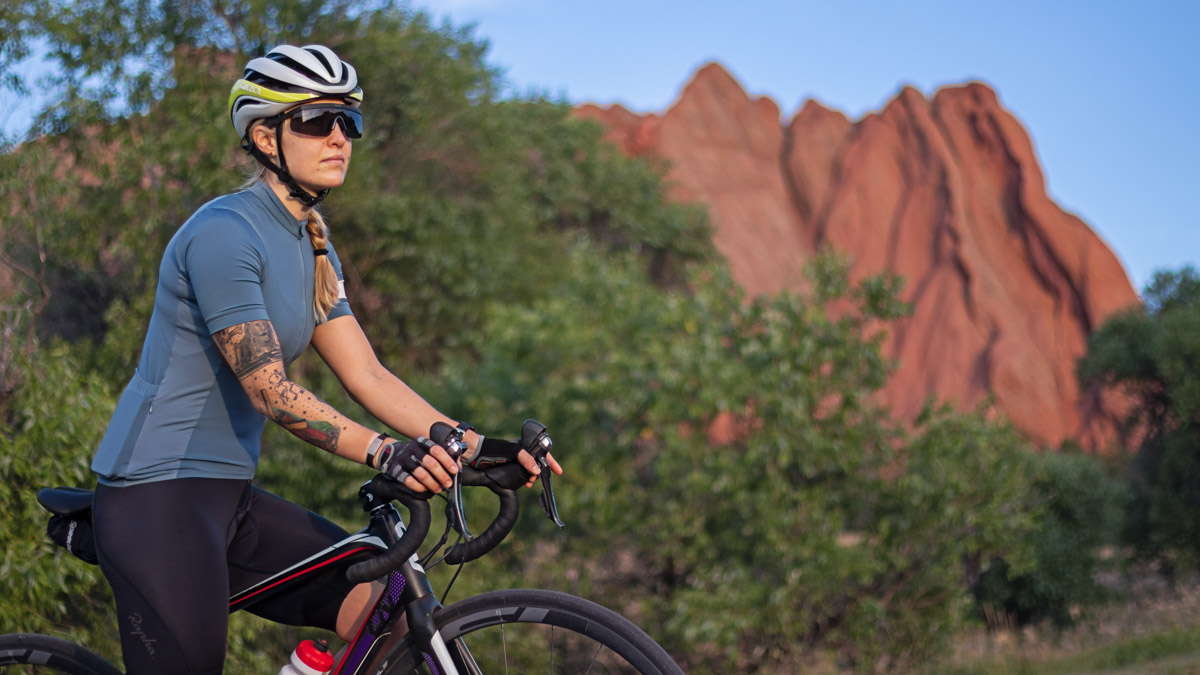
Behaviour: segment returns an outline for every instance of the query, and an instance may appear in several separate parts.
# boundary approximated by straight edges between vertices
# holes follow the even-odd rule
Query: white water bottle
[[[327,675],[331,670],[334,664],[334,658],[323,639],[315,642],[311,640],[303,640],[291,655],[289,663],[284,665],[277,675]]]

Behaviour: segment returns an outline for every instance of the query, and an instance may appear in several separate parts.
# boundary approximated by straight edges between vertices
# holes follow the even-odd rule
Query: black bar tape
[[[407,530],[398,542],[386,552],[371,559],[354,564],[347,569],[346,576],[351,583],[358,584],[382,578],[401,565],[413,555],[427,536],[431,521],[430,507],[426,500],[409,492],[393,496],[408,508],[410,517]]]
[[[494,521],[475,539],[457,544],[450,548],[445,557],[446,563],[454,565],[472,561],[488,553],[506,538],[515,525],[519,514],[519,499],[516,491],[504,488],[491,487],[500,499],[500,510]]]

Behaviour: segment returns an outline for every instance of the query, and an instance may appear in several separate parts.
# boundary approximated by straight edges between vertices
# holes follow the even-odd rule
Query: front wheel
[[[72,675],[120,675],[120,671],[111,664],[92,652],[60,638],[43,635],[18,633],[0,635],[0,673],[64,673]]]
[[[462,600],[438,611],[433,617],[442,641],[461,675],[489,675],[507,673],[587,673],[596,674],[682,675],[682,671],[665,651],[638,627],[614,612],[588,600],[553,591],[518,589],[489,592]],[[423,672],[429,656],[412,649],[400,657],[400,664],[389,672],[396,674]]]

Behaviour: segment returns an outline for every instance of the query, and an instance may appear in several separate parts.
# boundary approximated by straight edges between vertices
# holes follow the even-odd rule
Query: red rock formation
[[[630,155],[657,155],[669,161],[674,197],[708,204],[717,247],[728,259],[735,278],[752,295],[799,287],[803,264],[826,245],[851,255],[854,278],[890,270],[906,278],[905,299],[913,303],[913,316],[897,324],[884,349],[901,364],[883,394],[899,416],[911,419],[931,394],[969,409],[992,394],[998,408],[1037,443],[1052,447],[1070,438],[1093,450],[1105,450],[1114,439],[1114,411],[1098,392],[1080,392],[1072,371],[1089,335],[1110,313],[1139,301],[1117,258],[1084,222],[1059,208],[1046,194],[1044,180],[1027,133],[987,86],[977,83],[940,89],[931,101],[907,86],[880,111],[853,122],[811,100],[784,126],[774,101],[751,97],[720,65],[709,64],[697,72],[673,107],[662,114],[639,116],[620,107],[581,106],[576,114],[605,124],[611,139]]]

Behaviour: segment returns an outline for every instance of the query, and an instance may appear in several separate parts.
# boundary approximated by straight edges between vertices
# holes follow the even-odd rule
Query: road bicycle
[[[370,521],[365,528],[321,552],[231,596],[230,611],[245,609],[326,575],[344,575],[355,584],[380,579],[386,587],[352,641],[340,649],[331,672],[338,675],[493,675],[497,673],[635,673],[645,675],[683,675],[678,665],[644,631],[616,613],[589,600],[554,591],[527,589],[489,591],[442,607],[426,575],[426,568],[441,562],[457,566],[487,554],[509,534],[519,515],[518,492],[530,476],[515,461],[479,470],[464,466],[446,493],[447,527],[441,538],[421,559],[416,551],[427,537],[431,521],[428,492],[416,494],[391,478],[379,473],[357,492]],[[121,672],[96,654],[58,637],[27,634],[0,635],[0,670],[7,672],[58,672],[79,675],[112,675]],[[540,502],[546,515],[561,527],[546,456],[553,445],[544,425],[530,419],[522,426],[521,443],[542,466]],[[466,526],[462,497],[462,486],[486,486],[500,498],[499,513],[477,537]],[[50,513],[69,518],[90,518],[92,492],[72,488],[39,489],[38,500]],[[430,440],[453,452],[463,450],[462,431],[440,422],[430,429]],[[393,504],[395,499],[410,511],[407,525]],[[445,547],[452,528],[459,535],[455,544]]]

